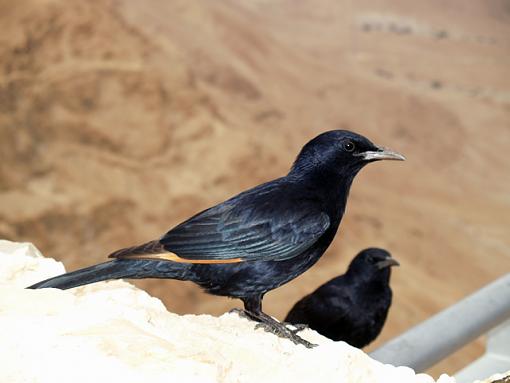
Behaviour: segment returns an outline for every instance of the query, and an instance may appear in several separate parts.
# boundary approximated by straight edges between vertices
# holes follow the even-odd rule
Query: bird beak
[[[387,160],[397,160],[401,161],[406,160],[404,156],[398,153],[388,149],[379,147],[377,151],[367,151],[358,154],[366,161]]]
[[[389,257],[385,259],[375,264],[377,265],[378,269],[382,269],[387,267],[396,266],[400,266],[399,262],[393,258],[391,257]]]

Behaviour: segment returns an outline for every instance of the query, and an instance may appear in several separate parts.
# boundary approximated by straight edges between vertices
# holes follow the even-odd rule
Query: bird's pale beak
[[[360,153],[359,154],[363,159],[367,161],[384,160],[397,160],[401,161],[406,160],[404,156],[398,153],[388,149],[379,147],[377,151],[368,151]]]
[[[377,265],[378,269],[382,269],[387,267],[396,266],[400,266],[399,262],[393,258],[391,257],[389,257],[385,259],[376,263],[376,267]]]

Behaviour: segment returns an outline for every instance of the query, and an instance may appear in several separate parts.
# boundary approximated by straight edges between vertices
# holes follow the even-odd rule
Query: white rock
[[[342,342],[333,342],[312,331],[302,333],[305,338],[321,345],[309,350],[261,330],[254,330],[253,322],[240,318],[235,314],[225,314],[218,318],[206,315],[189,315],[181,316],[168,312],[161,301],[123,281],[102,282],[65,291],[53,289],[27,290],[22,288],[41,279],[65,272],[61,263],[43,257],[32,245],[0,241],[0,382],[55,382],[108,382],[166,382],[221,382],[226,383],[243,382],[388,382],[424,383],[435,382],[429,375],[417,374],[410,368],[385,365],[371,359],[363,352]],[[453,378],[443,375],[437,382],[444,383],[454,382]]]
[[[0,284],[9,284],[9,286],[14,286],[22,288],[44,279],[64,273],[65,269],[62,263],[56,261],[50,258],[45,258],[33,244],[25,242],[22,243],[0,240]]]

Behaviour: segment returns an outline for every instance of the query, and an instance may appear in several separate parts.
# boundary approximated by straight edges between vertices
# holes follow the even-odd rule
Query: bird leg
[[[309,342],[297,335],[298,330],[291,330],[283,323],[279,322],[270,316],[261,311],[261,296],[254,298],[247,298],[243,299],[245,308],[243,316],[258,322],[255,328],[263,328],[265,331],[270,332],[282,338],[289,339],[295,344],[300,344],[308,348],[312,348],[318,346]]]

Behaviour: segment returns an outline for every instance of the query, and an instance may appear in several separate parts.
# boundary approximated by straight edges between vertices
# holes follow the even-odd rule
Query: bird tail
[[[28,287],[30,289],[51,288],[66,289],[101,281],[124,278],[128,279],[153,278],[162,278],[186,280],[189,273],[189,264],[183,264],[165,261],[143,260],[128,260],[120,259],[84,268],[45,280]]]

